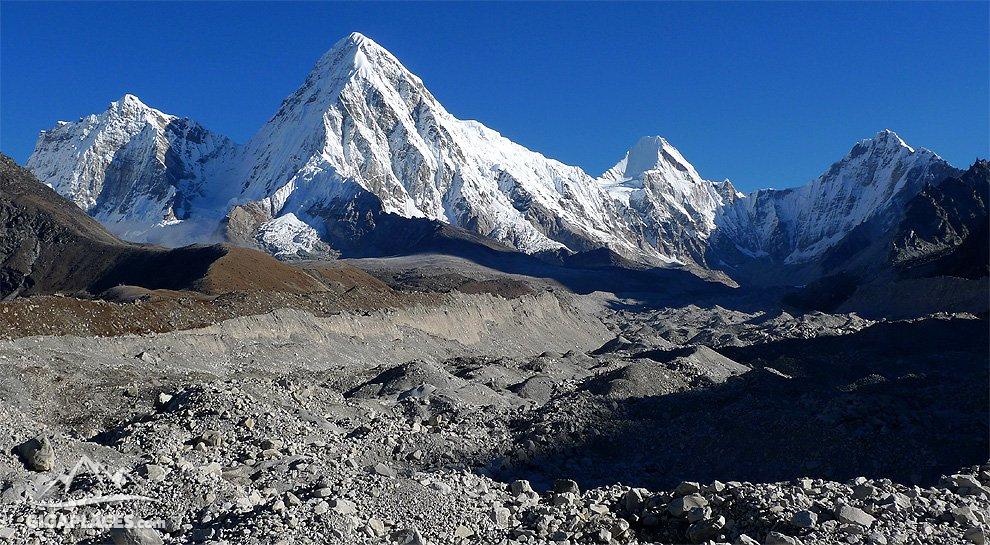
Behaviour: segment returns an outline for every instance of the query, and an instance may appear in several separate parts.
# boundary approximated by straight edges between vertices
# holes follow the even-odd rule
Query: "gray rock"
[[[673,491],[675,496],[684,496],[686,495],[700,492],[701,490],[700,484],[696,482],[681,482]]]
[[[723,516],[719,516],[713,519],[700,520],[689,526],[687,533],[689,540],[696,543],[711,540],[717,537],[721,532],[725,525],[726,521]]]
[[[357,506],[352,502],[345,499],[337,499],[330,502],[330,507],[339,514],[344,515],[352,515],[357,513]]]
[[[977,525],[979,521],[976,515],[971,508],[963,506],[964,507],[957,507],[949,510],[949,513],[954,521],[958,524],[964,526],[972,526]]]
[[[623,504],[627,512],[632,513],[637,513],[641,510],[643,502],[643,496],[637,489],[630,489],[623,496]]]
[[[772,530],[768,535],[763,545],[801,545],[802,542],[797,537],[789,536]]]
[[[27,441],[19,446],[18,450],[26,466],[33,471],[45,472],[53,469],[55,461],[55,454],[52,444],[47,436],[38,436]]]
[[[692,507],[687,513],[686,519],[691,523],[710,519],[712,515],[712,509],[709,507]]]
[[[510,489],[513,495],[517,496],[521,494],[526,494],[535,493],[529,481],[525,480],[516,480],[510,484]]]
[[[842,505],[836,512],[836,517],[840,522],[848,524],[856,524],[868,528],[874,523],[875,518],[862,510],[858,508],[848,505]]]
[[[141,473],[146,477],[148,481],[155,482],[160,482],[165,480],[166,472],[162,466],[154,464],[145,464],[141,469]]]
[[[393,539],[399,545],[429,545],[427,541],[417,529],[410,529],[408,530],[402,530],[395,535]]]
[[[987,542],[986,536],[986,532],[983,528],[979,527],[971,527],[964,532],[964,538],[971,543],[978,545],[983,545]]]
[[[668,504],[667,509],[673,515],[679,517],[684,516],[692,509],[696,507],[704,507],[708,506],[708,500],[699,494],[690,494],[675,499]]]
[[[396,478],[397,474],[395,470],[389,466],[380,462],[375,464],[372,468],[372,472],[379,475],[391,478]]]
[[[876,492],[876,488],[871,485],[867,483],[865,483],[856,486],[853,490],[853,494],[852,495],[854,499],[865,499],[873,497]]]
[[[800,528],[814,528],[817,523],[818,516],[815,512],[808,510],[802,510],[802,511],[795,512],[790,521],[793,526]]]
[[[554,483],[554,487],[553,491],[556,493],[570,493],[580,495],[580,489],[577,483],[570,479],[557,479]]]
[[[366,531],[373,536],[383,536],[385,533],[385,525],[383,521],[377,518],[372,517],[368,521],[365,527]]]
[[[490,513],[491,519],[498,528],[508,528],[511,516],[511,512],[506,507],[495,506]]]
[[[750,537],[746,534],[741,534],[733,541],[733,545],[760,545],[759,541],[755,539]]]

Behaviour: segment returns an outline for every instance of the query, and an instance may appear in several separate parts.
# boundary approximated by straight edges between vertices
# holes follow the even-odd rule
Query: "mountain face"
[[[663,137],[653,136],[640,139],[615,166],[608,170],[598,179],[598,183],[620,207],[624,219],[649,246],[659,249],[662,254],[675,257],[688,262],[703,263],[707,239],[715,228],[715,220],[719,210],[743,196],[737,193],[729,182],[713,182],[702,179],[693,166],[671,145]]]
[[[707,249],[709,260],[715,261],[729,274],[737,277],[777,282],[803,283],[809,279],[828,274],[844,257],[834,249],[850,246],[850,237],[862,236],[865,223],[873,230],[886,231],[894,226],[907,203],[927,185],[935,184],[961,172],[927,149],[913,149],[890,130],[883,130],[873,138],[858,142],[848,154],[815,180],[798,188],[779,190],[759,190],[719,210],[714,237]]]
[[[220,238],[261,248],[281,258],[318,256],[340,251],[353,256],[369,251],[366,241],[396,249],[378,229],[403,230],[401,219],[432,222],[473,233],[528,254],[563,254],[607,248],[625,259],[652,265],[682,264],[692,268],[718,269],[745,281],[795,282],[824,275],[823,259],[850,245],[848,238],[865,224],[892,227],[898,214],[923,188],[960,173],[929,150],[911,148],[889,130],[861,142],[819,178],[800,188],[739,194],[728,181],[707,181],[669,142],[658,136],[641,138],[613,168],[596,177],[517,145],[478,122],[457,119],[388,51],[356,32],[340,41],[319,60],[306,79],[250,141],[240,147],[192,121],[165,114],[128,95],[102,113],[43,132],[27,165],[38,177],[127,240],[184,243]]]
[[[238,186],[240,201],[255,201],[273,217],[291,213],[333,239],[342,218],[352,223],[370,213],[383,212],[409,218],[426,218],[465,228],[528,253],[613,246],[629,253],[638,253],[637,240],[619,218],[613,203],[582,170],[553,161],[515,144],[477,122],[457,120],[442,107],[417,77],[404,68],[393,55],[362,35],[353,34],[338,43],[319,60],[301,88],[285,100],[276,114],[247,145],[230,187]],[[366,193],[376,197],[373,211],[361,209]]]
[[[827,311],[857,312],[864,316],[910,317],[941,311],[984,313],[990,294],[986,279],[990,270],[990,246],[988,204],[990,200],[990,164],[982,160],[976,162],[964,173],[926,184],[902,206],[889,209],[856,226],[837,243],[808,265],[815,274],[804,274],[813,281],[791,296],[791,303],[799,307]]]
[[[236,145],[227,138],[208,131],[196,122],[166,114],[147,106],[132,95],[125,95],[102,114],[85,117],[74,123],[61,122],[53,129],[42,132],[26,167],[60,194],[74,202],[117,234],[130,240],[146,240],[155,237],[150,231],[189,219],[202,198],[213,190],[208,186],[217,180],[218,170],[236,151]]]
[[[280,292],[312,292],[328,289],[321,282],[300,270],[280,262],[259,251],[225,245],[194,245],[172,249],[126,242],[114,236],[75,204],[63,198],[5,155],[0,154],[0,301],[22,296],[62,293],[88,292],[94,295],[122,285],[147,290],[161,289],[194,291],[214,295],[233,291],[260,290]]]

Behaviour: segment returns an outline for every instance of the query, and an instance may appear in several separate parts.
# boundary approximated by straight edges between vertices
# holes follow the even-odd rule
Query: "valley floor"
[[[457,259],[421,257],[351,261],[369,275],[338,277],[339,291],[277,296],[244,293],[208,298],[174,293],[120,294],[117,302],[42,296],[0,304],[0,439],[0,542],[101,544],[540,543],[862,543],[867,544],[984,543],[990,517],[990,465],[988,461],[988,323],[985,315],[941,315],[901,321],[874,321],[851,314],[791,314],[740,298],[691,304],[655,297],[574,290],[576,279],[504,274]],[[135,515],[154,529],[83,528],[85,518]]]

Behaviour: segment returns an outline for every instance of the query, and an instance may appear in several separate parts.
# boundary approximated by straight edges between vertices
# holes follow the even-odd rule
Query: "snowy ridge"
[[[834,164],[817,179],[799,188],[783,190],[761,190],[720,211],[718,220],[719,228],[734,241],[740,251],[751,256],[774,256],[786,263],[800,263],[814,258],[838,242],[854,228],[874,216],[904,203],[919,192],[925,183],[937,183],[958,171],[932,152],[923,148],[915,150],[890,130],[884,130],[871,139],[863,140],[856,144],[844,158]]]
[[[320,216],[320,211],[340,207],[333,202],[354,197],[354,185],[377,196],[384,211],[408,217],[425,217],[470,229],[526,252],[553,251],[568,246],[558,240],[558,231],[565,231],[565,238],[584,240],[587,246],[615,245],[630,254],[636,246],[617,219],[610,201],[581,169],[561,164],[511,142],[477,122],[457,120],[442,107],[417,78],[391,54],[364,36],[353,34],[338,43],[320,59],[300,89],[284,101],[280,110],[245,147],[245,160],[237,175],[244,183],[243,198],[265,200],[273,215],[290,212],[309,222],[333,221]],[[539,215],[554,221],[542,224]]]
[[[355,32],[335,44],[253,138],[242,147],[191,122],[148,107],[128,94],[104,112],[42,132],[27,166],[44,181],[126,239],[177,244],[203,241],[225,231],[228,238],[254,244],[277,256],[303,255],[326,248],[323,242],[360,233],[381,212],[412,218],[427,218],[467,229],[528,253],[590,250],[605,246],[630,259],[654,265],[679,264],[712,268],[721,266],[724,248],[747,259],[767,259],[787,265],[815,259],[866,220],[900,207],[926,184],[958,172],[929,150],[912,148],[889,130],[861,142],[819,178],[800,188],[740,194],[728,181],[706,181],[675,147],[659,135],[640,138],[616,165],[597,178],[519,145],[480,123],[457,119],[388,50]],[[223,221],[236,212],[237,222]]]
[[[34,151],[26,165],[35,175],[125,238],[143,239],[141,234],[151,229],[175,224],[189,217],[199,198],[211,191],[207,184],[217,178],[217,167],[234,154],[236,147],[231,140],[208,131],[193,121],[172,116],[143,104],[137,97],[129,94],[112,103],[103,114],[87,116],[74,123],[61,122],[52,129],[41,132]]]

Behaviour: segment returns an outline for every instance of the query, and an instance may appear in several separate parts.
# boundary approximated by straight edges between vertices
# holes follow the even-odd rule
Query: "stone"
[[[668,504],[667,509],[673,515],[678,517],[685,516],[692,508],[699,507],[704,507],[708,506],[708,502],[702,495],[694,493],[686,495],[675,499]]]
[[[953,485],[958,488],[972,488],[978,487],[982,486],[980,482],[974,475],[960,474],[950,476],[950,479]]]
[[[109,532],[114,545],[162,545],[163,541],[157,530],[150,528],[112,528]]]
[[[623,505],[628,513],[637,513],[641,510],[643,502],[643,496],[637,489],[631,489],[624,493],[622,500]]]
[[[974,526],[974,527],[969,528],[963,533],[964,537],[967,541],[976,545],[985,545],[987,541],[986,536],[986,532],[983,528]]]
[[[162,466],[154,464],[145,464],[141,469],[141,473],[151,482],[161,482],[165,480],[166,472]]]
[[[473,530],[462,524],[457,526],[454,531],[454,539],[465,539],[474,535],[475,532]]]
[[[513,496],[518,496],[521,494],[526,494],[535,493],[529,481],[525,480],[516,480],[510,484],[510,490]]]
[[[222,442],[222,436],[220,432],[215,430],[207,430],[196,439],[193,443],[202,443],[208,446],[215,447],[219,446]]]
[[[147,351],[142,351],[134,357],[148,363],[153,363],[157,361],[157,359],[154,355]]]
[[[760,545],[759,541],[755,539],[750,537],[746,534],[741,534],[733,541],[733,545]]]
[[[38,436],[27,441],[19,446],[18,450],[27,468],[33,471],[42,472],[50,471],[54,467],[55,459],[54,449],[48,436]]]
[[[712,509],[709,507],[694,507],[687,511],[686,519],[691,523],[710,519],[712,515]]]
[[[836,512],[836,517],[840,522],[848,524],[856,524],[868,528],[874,523],[875,518],[862,510],[858,508],[848,505],[842,505]]]
[[[699,483],[695,482],[681,482],[674,490],[674,495],[678,497],[696,493],[700,492],[701,490]]]
[[[337,499],[330,502],[330,507],[339,514],[344,515],[352,515],[357,513],[357,506],[352,502],[345,499]]]
[[[689,526],[687,533],[689,540],[695,543],[711,540],[717,537],[721,532],[725,525],[726,520],[723,516],[719,516],[713,519],[706,519],[695,522]]]
[[[867,483],[863,483],[856,486],[853,490],[852,498],[857,499],[861,500],[873,497],[876,492],[876,488],[871,485]]]
[[[372,468],[372,472],[375,474],[390,478],[394,478],[398,475],[395,470],[389,466],[380,462],[375,464]]]
[[[403,530],[396,533],[394,541],[399,545],[428,545],[428,543],[418,530],[414,529],[409,529],[407,530]]]
[[[971,508],[965,506],[961,507],[957,507],[949,510],[949,513],[954,521],[958,524],[964,526],[973,526],[979,523],[979,521],[976,515]]]
[[[800,528],[814,528],[816,525],[818,520],[818,516],[815,512],[808,510],[802,510],[802,511],[795,512],[790,521],[793,526]]]
[[[569,493],[577,495],[580,495],[580,490],[578,484],[574,481],[570,479],[559,479],[555,480],[553,489],[554,493]]]
[[[873,532],[866,536],[866,541],[874,545],[888,545],[888,540],[884,535],[879,532]]]
[[[302,504],[301,499],[292,492],[286,492],[285,497],[285,503],[289,506],[298,506]]]
[[[617,538],[623,538],[630,529],[630,523],[624,519],[620,518],[615,521],[610,529],[610,533]]]
[[[329,504],[325,501],[321,501],[315,505],[314,509],[314,513],[318,515],[322,515],[327,513],[330,508]]]
[[[365,528],[367,532],[373,536],[383,536],[385,533],[385,527],[384,522],[377,518],[371,517],[367,522]]]
[[[499,506],[495,506],[490,513],[490,518],[498,528],[508,528],[511,516],[511,512],[506,508]]]

